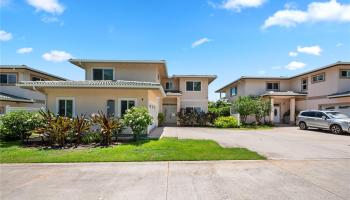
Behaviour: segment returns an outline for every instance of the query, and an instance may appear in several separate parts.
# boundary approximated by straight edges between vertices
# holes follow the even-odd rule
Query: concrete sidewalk
[[[296,199],[321,200],[350,199],[350,160],[344,159],[335,161],[331,160],[293,161],[288,160],[280,161],[237,161],[169,162],[119,163],[34,164],[11,164],[1,165],[1,194],[0,199],[7,200],[29,199],[33,200],[42,199],[48,200],[75,199],[93,200],[100,199],[149,199],[154,200],[177,199],[250,199],[254,200],[259,199]]]

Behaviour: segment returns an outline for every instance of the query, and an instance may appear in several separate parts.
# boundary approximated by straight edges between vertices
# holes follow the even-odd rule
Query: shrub
[[[111,144],[112,140],[112,136],[113,132],[118,130],[120,129],[122,125],[119,120],[119,119],[109,116],[106,114],[102,112],[98,112],[98,114],[95,114],[91,116],[92,120],[92,122],[100,126],[101,129],[100,132],[102,139],[101,144],[107,146],[108,146]]]
[[[185,112],[184,108],[183,110],[182,108],[179,113],[177,115],[180,126],[208,126],[213,122],[216,117],[217,116],[213,113],[211,113],[199,112],[200,113],[194,112]]]
[[[158,121],[158,126],[162,126],[165,120],[165,115],[162,113],[158,113],[158,117],[157,115]]]
[[[132,129],[134,136],[135,139],[138,140],[140,134],[144,133],[147,129],[148,125],[151,125],[152,123],[152,116],[149,114],[147,109],[143,107],[134,107],[130,109],[129,109],[123,117],[125,125],[130,127]]]
[[[76,117],[75,117],[72,122],[73,135],[74,135],[76,141],[76,145],[80,144],[82,135],[86,132],[90,130],[91,125],[90,121],[86,119],[86,115],[81,115]]]
[[[216,102],[209,102],[208,107],[208,112],[211,113],[215,114],[217,116],[230,116],[230,112],[231,104],[227,102],[221,101],[220,100]]]
[[[98,132],[90,132],[83,134],[81,140],[82,143],[84,144],[99,143],[102,141],[102,138],[100,133]]]
[[[233,108],[238,114],[239,112],[242,122],[242,123],[246,123],[246,120],[248,116],[254,113],[254,103],[252,98],[248,96],[239,96],[237,100],[235,100],[233,104]]]
[[[42,125],[42,119],[38,113],[34,113],[25,111],[13,111],[15,112],[11,112],[4,115],[0,118],[0,135],[1,139],[8,140],[28,139],[34,129]]]
[[[231,116],[225,116],[227,117],[221,116],[223,117],[218,117],[214,122],[215,127],[220,128],[234,128],[238,127],[238,121],[235,117]]]

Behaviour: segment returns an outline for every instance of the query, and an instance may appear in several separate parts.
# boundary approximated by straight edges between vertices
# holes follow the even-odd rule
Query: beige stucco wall
[[[94,68],[110,68],[114,69],[114,79],[117,80],[138,81],[153,82],[157,82],[159,83],[161,78],[159,68],[160,70],[160,65],[158,64],[144,63],[87,63],[83,65],[85,66],[86,80],[91,80],[93,79],[92,70]]]
[[[107,110],[106,105],[108,100],[115,100],[115,113],[118,115],[120,112],[120,99],[125,98],[136,99],[136,105],[148,107],[148,90],[144,89],[105,89],[97,88],[99,89],[87,88],[63,88],[65,89],[57,88],[46,88],[44,93],[47,93],[47,107],[53,112],[57,113],[57,98],[62,97],[74,98],[75,103],[75,114],[89,114],[96,113],[100,111],[106,112]]]
[[[182,93],[181,99],[180,102],[180,107],[183,108],[191,106],[201,107],[204,112],[208,112],[208,78],[199,78],[195,77],[197,78],[179,78],[179,88]],[[201,91],[186,91],[186,81],[201,81]]]

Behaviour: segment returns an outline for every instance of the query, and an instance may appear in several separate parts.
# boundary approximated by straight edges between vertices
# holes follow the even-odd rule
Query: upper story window
[[[11,73],[5,74],[7,73],[4,73],[0,74],[0,83],[3,84],[16,84],[17,80],[17,75],[12,73],[11,75]]]
[[[309,79],[305,78],[301,80],[301,91],[307,91],[308,89],[308,80]]]
[[[186,91],[201,91],[201,82],[199,81],[187,81],[186,84]]]
[[[173,81],[169,80],[171,81],[167,81],[165,87],[166,88],[164,89],[171,90],[174,88],[173,85]]]
[[[280,87],[278,86],[280,86],[278,82],[269,82],[268,84],[267,82],[266,88],[267,90],[278,91],[279,91]]]
[[[320,73],[322,74],[319,74],[312,76],[312,83],[315,83],[325,81],[325,73]]]
[[[96,68],[94,69],[93,70],[93,80],[113,80],[113,69]]]
[[[236,96],[237,94],[237,87],[232,87],[234,88],[230,88],[230,96]]]
[[[340,77],[343,78],[350,78],[350,69],[343,69],[345,70],[340,70]]]
[[[32,81],[45,81],[45,79],[38,77],[33,76],[32,79]]]

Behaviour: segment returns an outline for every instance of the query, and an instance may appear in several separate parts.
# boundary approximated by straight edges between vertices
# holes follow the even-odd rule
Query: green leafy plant
[[[43,122],[42,119],[38,113],[29,112],[25,111],[13,111],[15,112],[10,112],[0,117],[0,135],[1,139],[6,140],[15,140],[22,139],[23,141],[31,136],[33,130],[38,127],[42,125]]]
[[[216,114],[212,113],[198,112],[186,112],[185,109],[180,109],[180,112],[177,113],[178,123],[179,121],[180,126],[210,126],[213,122],[216,117]]]
[[[235,100],[233,104],[233,108],[235,112],[239,113],[242,121],[242,123],[246,123],[247,117],[252,114],[254,113],[254,102],[252,97],[248,96],[241,96],[236,100]]]
[[[83,133],[81,140],[82,143],[84,144],[99,143],[102,141],[102,138],[100,133],[98,132],[88,132],[84,134]]]
[[[208,112],[211,113],[215,114],[217,116],[230,116],[231,103],[226,102],[222,101],[218,100],[220,101],[214,102],[209,102],[208,107]]]
[[[135,140],[138,140],[140,134],[144,133],[147,129],[148,126],[151,125],[153,120],[151,115],[149,114],[148,110],[144,107],[134,107],[130,109],[129,109],[123,117],[124,123],[125,125],[130,127],[132,129],[134,136]]]
[[[158,113],[158,117],[157,115],[158,121],[158,126],[162,126],[164,123],[165,119],[165,115],[162,113]]]
[[[91,116],[92,122],[100,126],[101,130],[100,131],[102,138],[101,144],[107,146],[108,146],[111,144],[112,140],[112,133],[118,130],[122,127],[122,125],[119,120],[119,119],[109,116],[106,114],[102,112],[98,112],[98,114],[95,114]]]
[[[75,116],[77,117],[73,118],[72,125],[73,133],[76,139],[76,145],[79,145],[81,141],[82,135],[86,132],[90,130],[91,125],[90,121],[86,119],[86,115],[81,115],[79,116]]]
[[[218,117],[214,122],[215,127],[220,128],[237,128],[238,126],[238,121],[235,117],[231,116],[221,116],[223,117]]]

